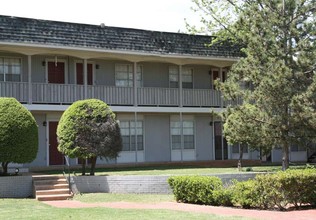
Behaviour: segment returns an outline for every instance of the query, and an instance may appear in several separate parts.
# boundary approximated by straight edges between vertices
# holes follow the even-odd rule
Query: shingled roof
[[[220,44],[207,46],[211,40],[211,36],[194,35],[143,30],[137,29],[112,27],[100,25],[93,25],[53,21],[25,18],[5,16],[0,16],[0,42],[13,43],[18,43],[52,46],[85,48],[89,49],[112,50],[128,51],[154,54],[161,55],[184,55],[210,57],[241,57],[240,52],[237,47],[227,44]]]

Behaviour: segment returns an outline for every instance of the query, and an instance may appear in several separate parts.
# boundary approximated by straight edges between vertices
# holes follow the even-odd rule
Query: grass
[[[150,166],[142,167],[136,166],[138,167],[128,167],[96,168],[96,171],[95,175],[200,175],[215,174],[236,173],[240,172],[235,168],[209,168],[194,166]],[[273,172],[281,170],[281,166],[256,166],[251,168],[253,172]],[[61,174],[61,171],[52,170],[54,171],[41,171],[41,173],[50,174]],[[302,168],[306,166],[291,166],[291,168]],[[77,175],[80,175],[80,169],[75,170]],[[243,171],[246,172],[247,167],[243,167]],[[89,174],[89,169],[87,169],[87,174]]]
[[[75,200],[87,203],[108,202],[127,202],[146,203],[170,202],[175,201],[174,196],[171,194],[166,195],[158,194],[124,194],[104,193],[90,193],[88,194],[79,194],[74,196],[74,200]]]
[[[97,208],[77,208],[73,209],[67,208],[55,208],[32,199],[0,199],[0,213],[1,219],[14,220],[26,219],[27,220],[35,220],[39,219],[43,220],[58,219],[74,219],[79,220],[88,219],[92,219],[96,220],[101,219],[113,220],[120,219],[124,220],[139,219],[150,219],[182,220],[186,219],[199,220],[216,220],[214,219],[227,220],[247,219],[249,218],[235,217],[224,217],[216,215],[202,214],[186,212],[163,210],[148,210],[126,209]]]

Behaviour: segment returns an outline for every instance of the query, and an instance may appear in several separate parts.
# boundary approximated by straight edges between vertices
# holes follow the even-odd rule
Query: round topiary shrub
[[[94,170],[97,156],[108,159],[113,159],[117,157],[119,152],[122,150],[122,141],[119,126],[114,114],[107,104],[100,100],[94,99],[88,99],[86,100],[81,100],[74,103],[64,112],[58,124],[57,133],[59,145],[58,146],[58,150],[64,154],[72,158],[83,158],[81,159],[91,158],[91,168],[90,175],[94,175]],[[85,174],[84,165],[83,167],[83,175]]]
[[[31,113],[21,104],[14,98],[0,98],[0,159],[4,175],[8,174],[7,173],[7,168],[9,163],[28,163],[33,161],[36,157],[38,149],[38,128],[35,120]]]

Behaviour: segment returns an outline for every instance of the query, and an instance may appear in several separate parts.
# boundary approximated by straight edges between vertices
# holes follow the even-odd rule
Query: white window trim
[[[195,119],[193,115],[183,115],[182,118],[182,123],[186,121],[191,121],[193,122],[193,126],[194,144],[194,148],[189,149],[185,149],[182,145],[180,149],[173,149],[172,146],[172,139],[171,126],[171,122],[180,122],[180,116],[178,115],[171,115],[170,118],[169,128],[170,140],[170,147],[171,151],[182,151],[180,150],[187,151],[185,150],[189,151],[196,150],[196,123]],[[184,136],[183,131],[182,134],[181,140]]]
[[[138,146],[135,146],[135,150],[123,150],[123,148],[121,152],[144,152],[145,150],[145,124],[143,119],[139,119],[138,117],[138,120],[136,122],[142,122],[142,137],[143,149],[141,150],[137,150]],[[129,135],[130,141],[132,140],[130,139],[135,138],[136,135],[132,135],[131,132],[131,122],[135,122],[136,121],[133,119],[123,119],[118,122],[128,122],[129,124]],[[137,130],[136,128],[135,134],[137,134]],[[130,144],[129,148],[130,146],[131,148],[131,141]]]
[[[169,84],[169,88],[171,88],[170,73],[170,69],[173,68],[177,68],[178,70],[178,87],[176,88],[179,88],[180,84],[179,85],[180,81],[179,83],[180,77],[179,66],[174,65],[170,65],[168,69],[168,76]],[[183,76],[184,69],[190,69],[192,70],[192,89],[193,89],[195,88],[194,83],[194,74],[195,76],[194,71],[195,73],[194,68],[195,67],[187,66],[182,66],[182,75]],[[182,81],[181,83],[183,84],[183,78],[184,77],[182,77]],[[183,88],[184,89],[191,89],[191,88]],[[182,87],[184,86],[182,84]]]
[[[23,79],[22,75],[23,77],[23,58],[19,56],[0,56],[0,60],[1,58],[3,59],[7,59],[5,58],[10,59],[19,59],[21,63],[21,70],[20,77],[20,81],[12,81],[15,82],[23,82],[22,77]],[[12,82],[10,81],[6,81],[5,79],[5,75],[7,74],[4,74],[4,82]]]
[[[115,72],[114,70],[115,78],[115,82],[114,82],[116,87],[122,87],[122,86],[118,86],[116,85],[117,77],[117,70],[118,66],[122,65],[127,66],[128,66],[128,70],[130,68],[132,70],[131,74],[132,72],[133,79],[131,80],[132,86],[123,86],[125,87],[133,88],[135,86],[134,83],[134,68],[133,64],[127,63],[116,63],[115,66]],[[140,87],[143,87],[143,65],[138,65],[138,63],[136,68],[141,67],[141,76]],[[138,72],[136,69],[136,76]],[[136,84],[137,82],[137,77],[136,79]]]

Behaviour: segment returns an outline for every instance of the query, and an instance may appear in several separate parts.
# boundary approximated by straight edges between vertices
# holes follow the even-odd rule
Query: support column
[[[32,104],[32,75],[31,77],[32,71],[32,66],[31,55],[29,55],[27,56],[28,60],[28,104]]]
[[[138,151],[137,136],[137,113],[135,110],[134,117],[134,121],[135,137],[135,161],[137,164],[138,160]]]
[[[134,64],[133,71],[133,77],[134,93],[134,106],[137,106],[138,105],[137,94],[137,62],[132,63]]]
[[[214,127],[215,127],[214,115],[212,111],[212,139],[213,153],[213,160],[216,160],[216,156],[214,155],[216,155],[215,146],[215,131]]]
[[[180,139],[181,143],[181,149],[180,147],[181,151],[181,161],[183,161],[183,152],[184,144],[183,129],[183,116],[181,111],[180,114],[180,128],[181,136],[180,134],[181,139],[180,137],[181,141]]]
[[[83,62],[83,75],[84,91],[84,99],[87,99],[88,95],[87,86],[87,74],[88,76],[87,71],[88,73],[87,66],[87,59],[84,59]]]
[[[221,134],[222,133],[221,137],[221,141],[222,155],[222,160],[224,160],[224,144],[223,129],[223,123],[221,119],[221,132],[222,130]],[[222,82],[223,80],[223,74],[222,67],[219,68],[220,81]],[[223,98],[221,95],[221,99],[220,108],[223,109]]]

